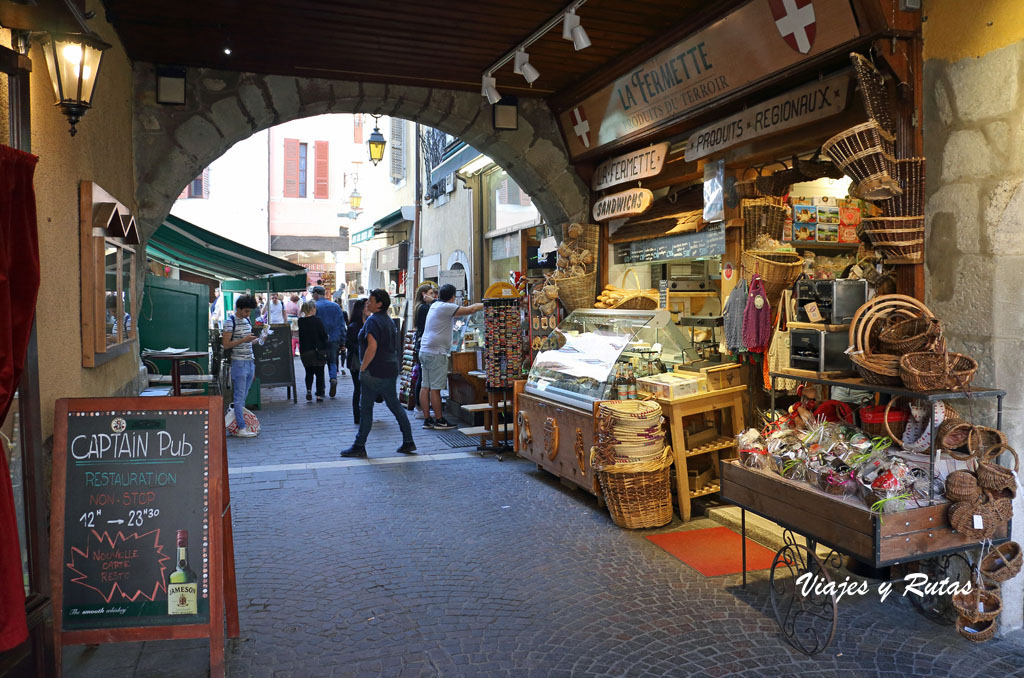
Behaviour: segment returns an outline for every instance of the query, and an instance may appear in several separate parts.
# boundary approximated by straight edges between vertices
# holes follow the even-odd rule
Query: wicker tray
[[[604,498],[615,525],[629,529],[658,527],[666,524],[672,520],[672,490],[670,482],[670,468],[672,464],[671,448],[665,447],[660,457],[652,461],[637,463],[601,465],[595,463],[592,449],[592,467],[598,475]]]

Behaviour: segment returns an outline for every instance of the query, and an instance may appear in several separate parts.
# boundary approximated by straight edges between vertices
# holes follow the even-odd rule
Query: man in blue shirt
[[[330,380],[330,387],[329,394],[331,398],[335,398],[337,391],[337,387],[339,343],[346,328],[343,318],[341,308],[334,302],[326,298],[326,291],[324,287],[318,285],[313,288],[313,296],[316,308],[316,316],[320,318],[326,330],[328,338],[327,350],[328,356],[328,369]]]
[[[404,442],[396,451],[405,454],[413,454],[416,448],[408,418],[398,399],[396,386],[400,368],[397,350],[400,345],[400,339],[394,323],[386,314],[390,304],[390,297],[384,289],[374,289],[364,303],[370,314],[359,333],[360,361],[360,409],[359,428],[356,439],[351,448],[342,452],[341,457],[366,458],[365,444],[373,422],[373,410],[376,397],[381,396],[399,424]]]

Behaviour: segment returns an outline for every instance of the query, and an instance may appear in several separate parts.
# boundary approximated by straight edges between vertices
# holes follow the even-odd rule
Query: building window
[[[364,142],[363,131],[363,114],[355,114],[353,117],[353,142],[356,144],[361,144]]]
[[[316,141],[314,148],[315,157],[314,160],[314,198],[319,199],[328,199],[329,195],[329,141]]]
[[[391,153],[391,162],[390,177],[393,184],[399,184],[405,181],[406,175],[405,148],[405,131],[406,121],[401,119],[391,118],[391,137],[388,141]]]
[[[306,143],[299,143],[298,175],[298,197],[305,198],[306,194],[307,164],[308,152]]]
[[[540,215],[528,194],[524,191],[502,169],[498,168],[485,174],[483,178],[485,193],[485,211],[486,231],[524,228],[541,223]]]
[[[284,139],[284,186],[283,193],[284,197],[306,197],[307,167],[308,151],[307,144],[301,143],[296,139]]]
[[[196,198],[205,199],[209,199],[209,168],[205,168],[203,172],[188,184],[178,197],[179,200]]]

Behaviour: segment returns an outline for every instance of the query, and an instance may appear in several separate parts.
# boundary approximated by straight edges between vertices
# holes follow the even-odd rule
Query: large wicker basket
[[[799,276],[803,266],[803,258],[793,252],[761,250],[743,250],[741,262],[744,279],[750,284],[754,273],[761,276],[770,305],[775,306],[783,290],[790,288]]]
[[[744,249],[753,249],[759,235],[763,233],[768,234],[773,240],[782,240],[787,209],[780,198],[766,197],[741,201],[741,205],[744,222]]]
[[[673,511],[670,478],[670,469],[672,462],[671,448],[666,446],[660,458],[646,462],[597,465],[592,448],[592,466],[597,473],[609,512],[616,525],[630,529],[659,527],[671,521]]]
[[[896,179],[895,160],[893,156],[894,138],[873,120],[869,121],[846,130],[834,136],[824,143],[822,149],[842,171],[854,181],[853,193],[867,200],[883,200],[901,195],[902,191]]]
[[[561,278],[556,281],[559,292],[559,299],[567,313],[571,312],[579,308],[592,308],[596,299],[596,292],[597,270],[584,275],[568,278]]]

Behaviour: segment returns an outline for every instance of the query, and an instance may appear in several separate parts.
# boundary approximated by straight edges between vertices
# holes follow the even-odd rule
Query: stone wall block
[[[1016,108],[1018,96],[1018,46],[1014,44],[994,51],[979,59],[965,58],[949,66],[948,75],[953,92],[956,109],[962,121],[973,122],[1005,116]]]
[[[978,334],[964,335],[953,334],[947,337],[949,351],[970,356],[979,362],[979,368],[972,383],[973,386],[991,388],[1004,388],[1003,376],[996,371],[993,344],[988,338]],[[983,412],[980,408],[979,414]]]
[[[1024,407],[1024,359],[1024,338],[1018,336],[1013,338],[997,338],[992,340],[992,350],[994,361],[994,372],[997,377],[995,383],[1000,388],[1006,390],[1007,394],[1004,405],[1011,408],[1019,408]],[[1024,432],[1024,423],[1019,430]],[[1008,422],[1004,416],[1004,425]]]
[[[984,131],[990,146],[994,153],[1001,158],[1005,158],[1010,150],[1009,144],[1010,140],[1010,126],[1005,120],[997,120],[989,123],[984,126]]]
[[[1013,194],[999,218],[988,222],[988,238],[992,252],[999,257],[1018,255],[1024,254],[1024,184],[1018,184],[1015,188]],[[986,216],[991,211],[993,218],[998,211],[997,206],[1004,194],[997,189],[993,198],[996,204],[992,210],[988,210]],[[1024,283],[1024,275],[1020,281]]]
[[[358,99],[360,96],[360,88],[358,82],[344,81],[331,81],[330,86],[332,90],[335,102]]]
[[[300,78],[296,80],[300,105],[300,113],[305,116],[310,116],[322,114],[328,111],[328,105],[331,99],[331,86],[329,81],[321,79],[312,79]]]
[[[940,77],[935,80],[933,92],[936,108],[940,120],[947,128],[953,124],[955,117],[946,84],[943,78]]]
[[[970,180],[991,175],[995,171],[999,169],[999,164],[993,154],[983,133],[979,130],[970,129],[953,132],[948,138],[943,152],[941,177],[943,182],[954,182],[965,179]]]
[[[927,303],[936,316],[942,319],[947,332],[964,336],[991,336],[993,332],[991,312],[982,312],[978,305],[991,298],[994,273],[994,261],[989,257],[965,254],[959,257],[959,262],[940,273],[933,268],[928,269],[933,276],[940,275],[950,276],[953,280],[951,299],[936,299],[930,292]]]
[[[265,84],[269,92],[273,109],[275,113],[275,121],[280,122],[291,120],[299,116],[300,110],[300,103],[298,89],[298,78],[292,77],[271,75],[264,78]]]
[[[1005,338],[1024,337],[1024,257],[1000,257],[995,258],[992,301],[994,330],[994,337]]]
[[[216,102],[210,107],[211,118],[222,136],[226,139],[250,136],[254,131],[249,118],[243,113],[238,99],[234,97],[229,97]]]
[[[247,83],[239,86],[238,96],[245,110],[253,121],[256,129],[263,129],[272,125],[274,120],[274,113],[262,87],[252,83]]]
[[[979,219],[980,204],[978,187],[969,183],[944,184],[927,199],[925,210],[926,220],[926,233],[930,235],[932,222],[937,213],[947,212],[952,214],[956,234],[955,243],[958,250],[968,253],[981,253],[981,225]]]
[[[541,177],[546,180],[552,180],[567,170],[564,159],[566,155],[559,140],[557,144],[545,138],[541,138],[528,148],[526,155],[528,162],[537,169]]]
[[[224,140],[217,128],[207,119],[196,114],[176,129],[174,138],[182,149],[197,158],[203,158],[209,156],[211,150],[221,145]]]

